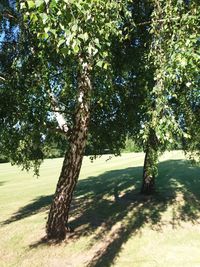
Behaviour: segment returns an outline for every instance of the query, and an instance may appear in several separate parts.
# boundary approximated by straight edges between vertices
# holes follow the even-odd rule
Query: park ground
[[[110,266],[125,267],[200,267],[200,168],[192,165],[185,160],[184,154],[180,151],[166,152],[161,158],[159,165],[159,175],[157,179],[157,191],[155,195],[146,197],[139,194],[139,189],[141,185],[142,167],[144,157],[143,153],[132,153],[124,154],[120,157],[113,157],[108,160],[109,155],[103,156],[92,163],[88,157],[84,158],[83,165],[71,209],[70,226],[75,230],[68,235],[67,239],[60,243],[46,242],[45,235],[45,223],[47,219],[48,212],[62,163],[62,159],[46,159],[42,165],[39,179],[31,174],[12,166],[8,163],[0,165],[0,267],[8,266],[31,267],[86,267]]]

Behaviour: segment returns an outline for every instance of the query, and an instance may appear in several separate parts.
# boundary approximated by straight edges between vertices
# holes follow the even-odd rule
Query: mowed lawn
[[[142,167],[144,157],[143,153],[132,153],[124,154],[120,157],[113,157],[107,161],[108,155],[103,156],[91,163],[88,157],[85,157],[78,185],[74,197],[71,210],[70,225],[74,230],[65,241],[58,243],[45,242],[45,226],[49,208],[62,164],[62,159],[48,159],[42,164],[39,178],[33,177],[32,173],[23,172],[9,164],[0,164],[0,266],[40,267],[51,266],[59,267],[66,266],[82,267],[86,266],[149,267],[200,267],[200,167],[191,166],[185,159],[181,151],[166,152],[161,158],[159,165],[159,175],[157,179],[157,191],[155,195],[147,197],[139,195],[139,189],[141,185]]]

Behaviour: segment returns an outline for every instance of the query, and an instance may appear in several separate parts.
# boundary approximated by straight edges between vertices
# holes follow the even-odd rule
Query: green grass
[[[66,240],[59,244],[45,243],[43,239],[45,232],[45,224],[47,217],[49,205],[51,202],[62,163],[62,159],[50,159],[45,161],[41,168],[41,174],[39,178],[33,177],[32,173],[21,172],[18,168],[12,167],[8,164],[0,164],[0,266],[49,266],[68,266],[81,267],[85,266],[150,267],[200,267],[199,243],[200,244],[200,168],[192,166],[185,160],[183,155],[179,150],[165,154],[162,158],[159,165],[159,176],[157,180],[157,193],[153,196],[145,197],[138,194],[141,183],[142,167],[144,155],[140,153],[131,153],[125,154],[121,157],[113,158],[106,162],[107,156],[103,156],[91,164],[89,158],[85,157],[79,181],[71,208],[70,224],[74,231]]]

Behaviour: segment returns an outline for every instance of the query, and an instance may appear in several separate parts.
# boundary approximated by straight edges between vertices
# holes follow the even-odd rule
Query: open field
[[[153,197],[143,197],[138,194],[141,182],[143,160],[144,156],[142,153],[131,153],[105,161],[109,156],[104,156],[91,163],[89,158],[85,157],[79,181],[71,209],[70,225],[74,230],[65,241],[59,244],[46,243],[44,239],[45,231],[45,223],[47,218],[48,210],[55,188],[62,162],[62,159],[50,159],[45,161],[41,168],[41,174],[39,178],[33,177],[32,173],[21,172],[17,167],[12,167],[8,164],[0,164],[0,266],[45,267],[57,267],[68,266],[81,267],[88,266],[147,267],[200,267],[200,168],[192,166],[185,160],[183,154],[179,151],[174,151],[165,154],[161,159],[159,166],[159,176],[157,180],[157,194]]]

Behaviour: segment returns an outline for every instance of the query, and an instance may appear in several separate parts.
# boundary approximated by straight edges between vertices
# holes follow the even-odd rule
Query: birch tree
[[[155,178],[158,172],[157,167],[159,154],[168,149],[170,143],[184,141],[184,147],[186,152],[190,152],[196,155],[196,160],[198,160],[199,150],[198,144],[199,138],[197,133],[199,130],[198,122],[199,118],[199,96],[199,41],[198,37],[199,29],[200,10],[198,1],[180,1],[171,0],[167,1],[154,1],[154,6],[151,21],[152,44],[148,56],[147,65],[147,69],[154,69],[154,85],[149,90],[146,100],[146,117],[141,132],[144,140],[145,156],[143,178],[143,182],[141,192],[147,195],[155,191]]]
[[[128,1],[117,1],[90,0],[86,1],[60,0],[32,0],[24,1],[17,1],[20,17],[20,23],[18,45],[17,50],[18,54],[12,67],[14,72],[13,77],[6,79],[3,86],[4,94],[13,103],[8,113],[8,109],[1,122],[3,126],[1,132],[4,142],[4,151],[9,157],[13,163],[21,164],[27,169],[33,166],[36,172],[44,154],[44,146],[49,132],[53,131],[57,134],[61,134],[66,141],[66,151],[60,175],[49,214],[46,229],[48,239],[64,239],[68,228],[68,219],[71,200],[79,176],[88,134],[88,129],[92,112],[91,107],[91,101],[95,93],[95,80],[99,73],[111,72],[111,42],[114,37],[120,40],[122,36],[121,28],[123,23],[121,13],[129,19],[131,18],[128,9]],[[108,75],[101,81],[107,83],[111,79]],[[13,92],[13,98],[6,92]],[[7,104],[3,103],[2,109]]]

